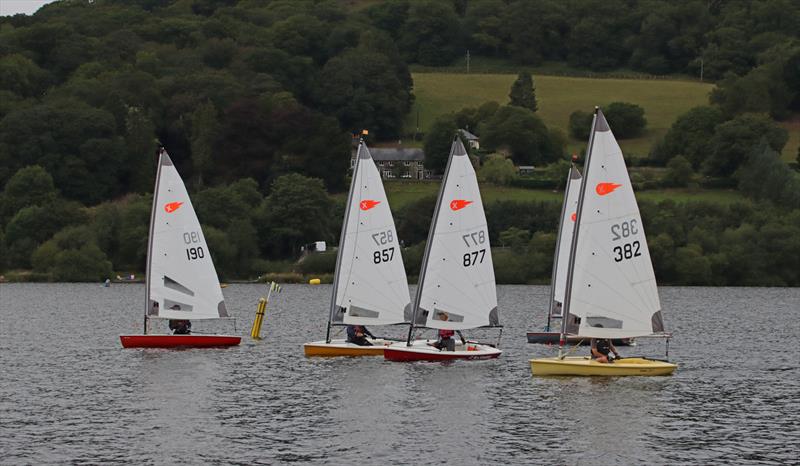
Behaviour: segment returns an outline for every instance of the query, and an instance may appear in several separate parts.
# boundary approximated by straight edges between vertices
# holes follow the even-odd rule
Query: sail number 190
[[[186,248],[187,260],[194,260],[204,258],[205,254],[202,246],[198,246],[194,247],[190,247]],[[185,244],[188,245],[196,244],[201,242],[199,233],[195,231],[190,232],[183,232],[183,239]]]

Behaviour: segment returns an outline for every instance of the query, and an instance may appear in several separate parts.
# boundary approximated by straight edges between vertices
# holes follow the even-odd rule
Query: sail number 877
[[[466,267],[473,266],[479,263],[483,263],[485,255],[486,249],[482,249],[480,250],[466,253],[463,257],[463,266]]]

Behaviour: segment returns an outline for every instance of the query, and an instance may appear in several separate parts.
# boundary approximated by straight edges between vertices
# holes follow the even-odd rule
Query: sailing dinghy
[[[677,366],[665,361],[642,358],[623,358],[610,363],[600,363],[588,357],[566,357],[562,351],[568,331],[583,339],[600,338],[630,338],[665,334],[656,281],[640,214],[622,153],[601,111],[596,109],[585,163],[567,272],[559,356],[530,360],[533,375],[601,375],[612,376],[647,375],[669,375]]]
[[[398,238],[394,222],[380,174],[363,139],[359,145],[338,248],[333,288],[327,326],[326,339],[304,344],[304,355],[309,356],[382,356],[385,348],[391,341],[381,338],[368,340],[373,346],[360,346],[345,339],[331,339],[332,326],[359,325],[365,326],[399,324],[410,321],[411,313],[410,296]]]
[[[220,319],[229,318],[216,271],[200,225],[183,182],[166,151],[161,148],[151,215],[148,246],[144,323],[143,335],[120,335],[123,348],[219,347],[239,345],[241,337],[228,335],[194,334],[149,334],[150,319],[199,320]]]
[[[551,323],[555,320],[563,317],[563,307],[570,250],[573,235],[582,176],[574,164],[571,164],[567,179],[565,193],[557,235],[557,242],[554,257],[550,292],[549,307],[546,326],[543,332],[527,332],[528,343],[543,344],[557,344],[560,340],[560,331],[552,331]],[[588,344],[588,340],[583,339],[574,335],[567,335],[567,343]],[[627,346],[631,344],[631,339],[614,339],[612,343],[616,346]]]
[[[410,328],[407,341],[389,345],[384,352],[385,359],[395,361],[441,361],[463,359],[495,359],[502,353],[496,346],[467,341],[465,345],[458,341],[454,351],[440,350],[430,344],[411,343],[415,328],[425,327],[434,329],[461,330],[482,327],[499,327],[495,280],[487,224],[474,168],[460,139],[456,137],[453,142],[431,225],[422,264]]]

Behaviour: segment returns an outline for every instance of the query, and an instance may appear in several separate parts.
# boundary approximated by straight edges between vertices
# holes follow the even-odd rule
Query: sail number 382
[[[635,241],[632,243],[627,243],[621,246],[617,246],[613,248],[615,254],[614,258],[615,262],[620,262],[625,259],[629,259],[641,256],[640,249],[640,245],[639,241]]]

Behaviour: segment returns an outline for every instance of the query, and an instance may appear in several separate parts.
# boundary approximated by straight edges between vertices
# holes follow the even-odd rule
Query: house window
[[[409,161],[405,161],[403,162],[404,166],[411,166],[411,162]]]
[[[388,170],[384,170],[386,171],[383,171],[383,175],[384,179],[394,178],[392,177],[394,177],[392,172]]]

